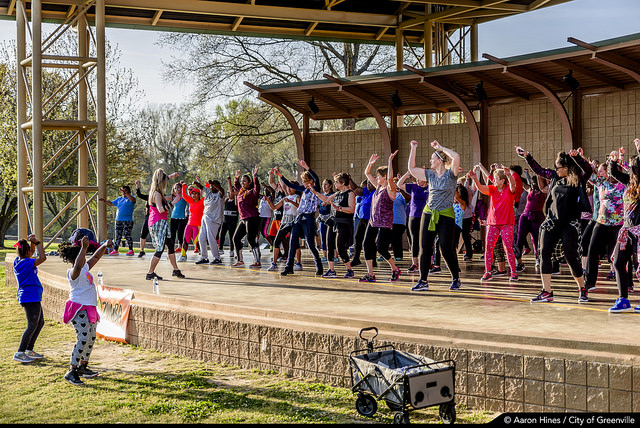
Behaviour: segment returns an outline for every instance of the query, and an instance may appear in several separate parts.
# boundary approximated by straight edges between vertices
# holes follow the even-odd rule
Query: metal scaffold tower
[[[42,240],[46,234],[52,237],[45,244],[46,249],[75,219],[78,227],[92,227],[100,240],[107,237],[106,204],[96,204],[97,198],[106,198],[106,124],[105,45],[105,0],[90,0],[70,9],[66,20],[43,39],[42,0],[32,0],[29,11],[24,0],[17,0],[16,5],[17,43],[17,122],[18,168],[18,233],[21,238],[32,232]],[[65,192],[73,195],[65,206],[54,213],[48,224],[44,224],[44,196],[46,192]],[[43,69],[66,69],[68,78],[51,91],[43,92]],[[77,33],[77,55],[62,55],[52,53],[64,34],[70,30]],[[43,136],[44,132],[61,133],[60,141],[66,141],[45,160],[43,154]],[[57,172],[77,158],[77,183],[56,183]],[[59,119],[53,112],[61,103],[70,101],[78,117]],[[75,212],[56,234],[47,233],[61,216],[75,206]],[[92,202],[97,206],[95,215],[92,211]],[[89,21],[90,11],[93,15],[93,22]]]

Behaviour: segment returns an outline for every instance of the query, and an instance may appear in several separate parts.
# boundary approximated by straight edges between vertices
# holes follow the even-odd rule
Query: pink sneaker
[[[114,255],[118,255],[120,253],[116,250],[114,250],[110,252],[109,255],[114,256]]]
[[[127,256],[132,256],[134,255],[134,251],[132,250],[131,250],[127,252],[126,255]]]

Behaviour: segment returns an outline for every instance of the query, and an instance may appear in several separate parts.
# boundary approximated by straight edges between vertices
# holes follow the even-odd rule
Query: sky
[[[567,37],[573,37],[590,43],[640,32],[640,0],[574,0],[566,3],[486,23],[479,25],[479,58],[485,52],[497,57],[507,57],[565,47],[575,46],[567,42]],[[186,102],[192,86],[168,85],[162,81],[162,61],[169,61],[172,53],[161,49],[155,44],[158,38],[159,32],[106,28],[107,39],[114,45],[118,45],[122,52],[121,65],[133,69],[145,94],[141,104],[170,103]],[[0,40],[15,40],[15,22],[0,20]]]

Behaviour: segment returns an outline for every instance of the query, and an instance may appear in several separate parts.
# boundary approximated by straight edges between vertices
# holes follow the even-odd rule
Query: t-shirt
[[[213,192],[208,186],[208,183],[203,189],[204,208],[203,213],[203,219],[207,218],[206,219],[209,223],[221,224],[223,217],[223,208],[222,195],[217,191]]]
[[[369,219],[371,214],[371,203],[373,195],[376,190],[370,191],[366,185],[363,189],[362,199],[359,206],[358,217],[364,219]]]
[[[37,275],[38,270],[35,266],[35,259],[29,258],[22,259],[17,257],[14,261],[13,267],[15,276],[18,284],[17,299],[20,304],[25,303],[42,301],[42,296],[43,288]]]
[[[429,193],[427,203],[425,207],[428,206],[432,210],[440,211],[452,207],[457,183],[457,178],[451,169],[446,170],[439,178],[437,172],[432,169],[425,169],[425,175],[426,179],[429,183]]]
[[[265,218],[270,218],[271,216],[272,211],[270,207],[265,199],[265,197],[260,198],[259,207],[259,216]]]
[[[97,305],[97,292],[93,277],[89,271],[89,267],[88,263],[85,263],[79,275],[75,280],[71,278],[71,276],[73,269],[71,268],[67,270],[67,277],[70,287],[69,299],[70,301],[84,305],[95,306]]]
[[[298,202],[298,195],[287,195],[283,204],[283,214],[282,218],[281,227],[284,225],[293,223],[297,215],[298,211],[298,207],[287,201]]]
[[[427,186],[423,187],[415,183],[407,183],[405,186],[406,192],[410,194],[411,198],[409,205],[409,217],[421,217],[423,209],[427,202],[429,194],[429,190]]]
[[[487,222],[488,225],[507,225],[515,223],[514,208],[514,202],[515,194],[511,192],[508,186],[505,186],[500,192],[495,185],[488,185],[491,199]]]
[[[133,221],[133,212],[135,207],[135,203],[130,201],[127,197],[121,196],[112,201],[112,202],[115,207],[117,207],[116,221]]]
[[[402,194],[398,191],[395,199],[393,205],[393,224],[397,224],[406,225],[406,207],[407,203]]]

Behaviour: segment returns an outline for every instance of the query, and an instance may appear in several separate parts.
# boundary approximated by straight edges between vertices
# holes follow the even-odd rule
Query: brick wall
[[[599,360],[595,356],[587,361],[539,355],[544,351],[533,350],[529,352],[515,353],[456,346],[436,346],[404,340],[393,340],[393,335],[385,335],[392,339],[376,341],[376,345],[390,344],[401,350],[439,360],[453,359],[456,364],[456,402],[465,404],[473,408],[499,412],[576,411],[605,412],[640,412],[640,366]],[[276,325],[260,325],[232,314],[214,317],[212,313],[195,313],[165,304],[160,299],[154,304],[134,304],[130,314],[127,342],[134,345],[200,360],[280,372],[302,379],[316,380],[338,386],[351,386],[348,356],[351,351],[365,348],[366,344],[357,337],[357,332],[342,334],[283,327]],[[68,293],[66,280],[41,271],[39,275],[44,287],[43,311],[47,318],[60,321]],[[6,284],[15,286],[15,276],[6,274]],[[7,269],[11,269],[11,262],[5,262]]]

